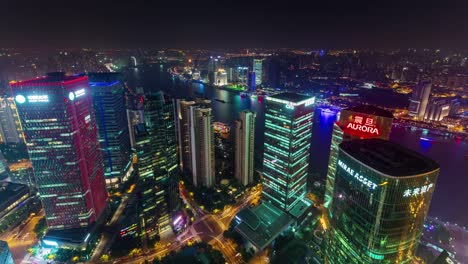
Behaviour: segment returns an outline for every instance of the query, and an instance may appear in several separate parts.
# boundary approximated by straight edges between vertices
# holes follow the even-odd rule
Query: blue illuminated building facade
[[[265,117],[265,129],[263,181],[263,199],[268,202],[281,209],[288,212],[305,197],[309,162],[312,122],[314,107],[314,97],[290,93],[283,93],[267,97]]]
[[[108,189],[113,189],[118,188],[119,184],[127,179],[133,170],[131,163],[131,147],[130,143],[128,123],[125,105],[125,89],[123,83],[119,80],[121,75],[114,73],[89,73],[90,83],[90,88],[92,93],[93,103],[99,135],[99,141],[102,153],[104,163],[106,183]]]

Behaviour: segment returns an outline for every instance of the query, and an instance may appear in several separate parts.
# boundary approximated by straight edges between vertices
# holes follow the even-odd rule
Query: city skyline
[[[177,49],[54,49],[47,53],[17,49],[0,49],[0,113],[2,117],[0,203],[0,240],[6,241],[15,261],[21,263],[33,262],[150,263],[273,263],[297,262],[314,263],[431,263],[438,258],[462,263],[468,259],[466,250],[468,219],[464,208],[468,147],[468,53],[434,49],[429,50],[411,49],[384,51],[360,49],[219,49],[215,50]],[[90,222],[83,217],[85,210],[80,201],[92,208]]]

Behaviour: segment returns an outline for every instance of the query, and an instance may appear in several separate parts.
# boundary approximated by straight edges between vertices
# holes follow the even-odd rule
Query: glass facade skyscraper
[[[421,235],[425,218],[427,214],[439,171],[439,165],[420,154],[388,141],[380,139],[365,139],[340,143],[332,202],[329,208],[330,212],[330,227],[325,236],[325,263],[335,264],[390,263],[411,263]]]
[[[73,76],[67,76],[62,73],[52,73],[45,77],[10,84],[14,95],[24,132],[29,154],[33,167],[38,189],[46,216],[47,224],[50,230],[58,230],[87,227],[96,221],[104,211],[107,199],[101,153],[99,148],[98,135],[88,80],[88,77],[79,75]]]
[[[342,110],[339,115],[338,120],[334,125],[332,134],[328,167],[327,173],[325,194],[324,201],[324,206],[328,208],[333,198],[333,191],[335,179],[337,161],[339,150],[339,144],[345,141],[349,141],[355,139],[360,139],[379,138],[388,140],[390,135],[393,118],[393,114],[390,112],[374,106],[364,105],[360,105],[351,108]]]
[[[119,79],[119,75],[115,73],[89,73],[91,91],[93,99],[93,103],[96,119],[99,135],[99,139],[104,163],[106,182],[108,188],[117,188],[121,180],[125,180],[129,175],[133,169],[131,165],[131,150],[129,132],[127,117],[125,106],[125,92],[123,84]]]
[[[314,97],[290,93],[282,93],[267,97],[265,115],[265,130],[263,180],[263,193],[262,198],[284,211],[288,211],[306,196],[306,184],[308,172],[313,111]]]
[[[262,83],[263,69],[263,59],[254,59],[253,62],[253,72],[255,72],[255,78],[253,82],[256,84],[254,85],[259,85]]]
[[[164,232],[170,232],[171,228],[171,213],[177,205],[177,181],[179,173],[177,150],[177,140],[175,126],[173,101],[166,97],[160,92],[145,96],[144,109],[144,124],[137,126],[136,139],[138,163],[138,170],[140,178],[141,204],[140,216],[143,235],[150,241],[155,239],[157,235],[161,236]]]

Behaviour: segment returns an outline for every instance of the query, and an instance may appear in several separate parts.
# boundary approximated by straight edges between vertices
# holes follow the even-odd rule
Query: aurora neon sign
[[[346,127],[346,129],[350,129],[356,131],[378,136],[380,133],[379,129],[375,126],[375,122],[373,118],[367,117],[365,118],[361,116],[354,116],[354,118],[353,122],[348,123]]]
[[[340,160],[338,160],[338,165],[351,176],[363,184],[367,186],[373,190],[377,187],[377,184],[376,184],[364,176],[356,172],[343,162]]]

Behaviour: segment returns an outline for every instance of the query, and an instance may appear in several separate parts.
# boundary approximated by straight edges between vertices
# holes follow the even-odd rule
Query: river
[[[431,204],[429,215],[468,227],[468,191],[464,191],[468,184],[468,142],[453,139],[435,138],[433,142],[419,140],[422,132],[418,130],[414,131],[393,125],[390,140],[410,148],[431,158],[440,164],[441,170]],[[256,99],[242,98],[236,93],[218,89],[198,83],[185,82],[172,78],[167,72],[166,64],[153,64],[135,69],[129,69],[125,76],[128,85],[132,88],[143,87],[145,91],[162,90],[176,98],[184,98],[201,96],[212,99],[212,107],[215,120],[230,124],[237,118],[240,111],[248,109],[257,113],[255,141],[256,157],[261,157],[263,153],[264,104]],[[314,123],[311,153],[311,162],[312,170],[320,177],[324,177],[328,160],[330,141],[333,122],[335,121],[335,115],[317,110],[314,119]],[[215,98],[225,101],[225,103],[214,100]]]

